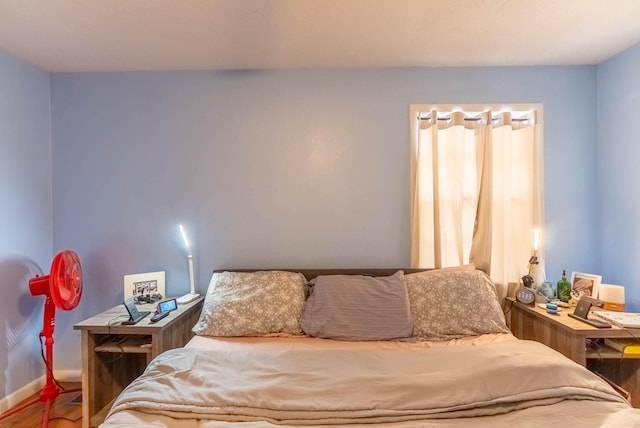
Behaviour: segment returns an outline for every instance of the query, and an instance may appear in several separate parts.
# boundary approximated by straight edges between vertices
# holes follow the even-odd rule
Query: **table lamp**
[[[603,301],[603,309],[605,310],[623,312],[625,309],[625,290],[623,286],[610,284],[600,284],[598,296],[598,300]]]
[[[199,294],[195,293],[194,272],[193,257],[190,244],[183,226],[184,225],[180,224],[178,226],[187,250],[189,268],[190,288],[190,292],[176,299],[178,304],[185,304],[190,302],[198,298]]]

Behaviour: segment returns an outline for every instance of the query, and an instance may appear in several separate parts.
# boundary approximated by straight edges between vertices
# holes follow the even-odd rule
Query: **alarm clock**
[[[177,309],[177,305],[175,297],[171,299],[163,301],[158,304],[158,312],[169,312]]]
[[[535,301],[535,296],[534,292],[530,289],[525,287],[522,287],[516,291],[515,297],[518,302],[529,305],[533,304]]]

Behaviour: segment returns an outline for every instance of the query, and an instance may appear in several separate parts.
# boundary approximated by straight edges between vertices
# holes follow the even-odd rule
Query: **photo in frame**
[[[124,299],[141,296],[158,294],[165,297],[165,271],[154,272],[126,275],[124,277]]]
[[[571,285],[571,292],[573,296],[586,295],[596,299],[598,298],[598,293],[602,278],[603,276],[579,272],[572,272],[570,281]]]

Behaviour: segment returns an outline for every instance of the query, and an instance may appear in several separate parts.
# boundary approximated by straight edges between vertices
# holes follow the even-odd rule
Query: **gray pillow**
[[[362,341],[395,339],[409,337],[412,332],[412,322],[403,271],[399,271],[395,274],[387,277],[372,277],[357,275],[334,275],[320,276],[312,281],[312,291],[305,305],[300,322],[303,330],[307,335],[324,338]]]
[[[414,325],[413,336],[429,340],[445,340],[467,336],[474,336],[490,333],[509,333],[502,310],[498,301],[494,284],[484,272],[477,270],[467,271],[432,271],[406,275],[406,284]]]
[[[193,328],[194,334],[209,336],[257,336],[277,333],[302,334],[299,321],[305,301],[307,285],[304,276],[300,273],[280,271],[257,271],[255,272],[216,272],[212,276],[199,320]]]

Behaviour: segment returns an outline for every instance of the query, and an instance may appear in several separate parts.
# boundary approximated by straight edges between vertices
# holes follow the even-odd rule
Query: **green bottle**
[[[563,270],[561,278],[557,283],[557,296],[559,300],[565,303],[569,301],[571,293],[571,286],[570,282],[566,279],[566,272],[567,271]]]

